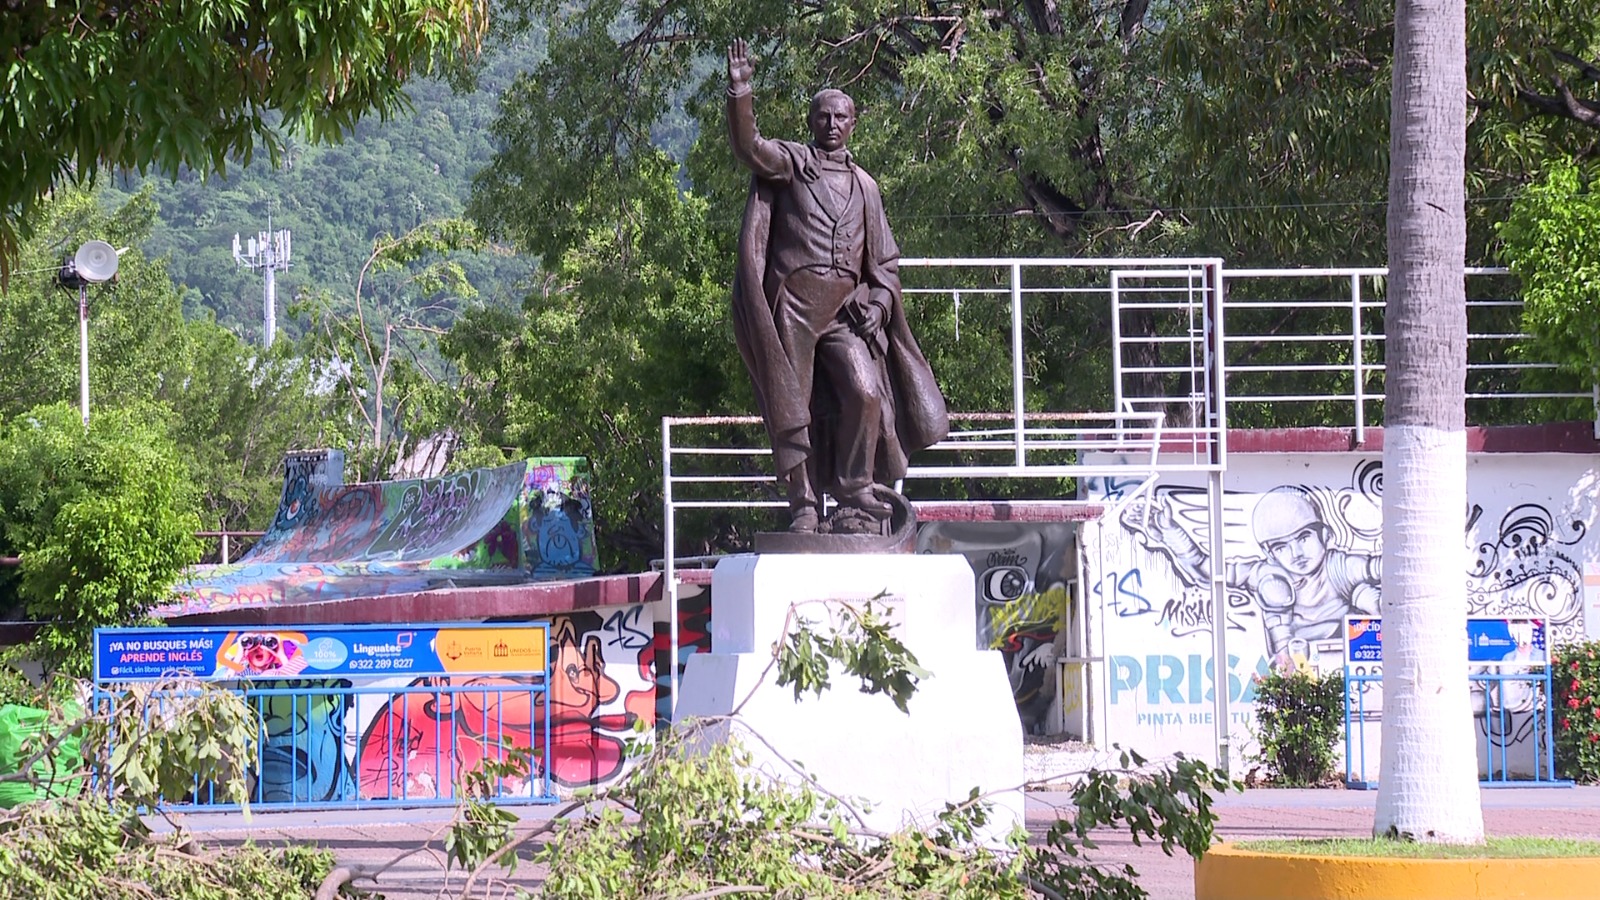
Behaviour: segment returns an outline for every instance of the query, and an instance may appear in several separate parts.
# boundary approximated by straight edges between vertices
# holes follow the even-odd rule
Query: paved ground
[[[377,878],[377,887],[391,900],[429,900],[460,895],[461,879],[446,872],[440,840],[449,810],[382,810],[361,812],[257,813],[248,825],[236,814],[191,815],[183,821],[209,844],[235,844],[253,836],[258,843],[313,842],[333,850],[342,864],[372,870],[408,848],[431,848],[400,861]],[[1361,836],[1370,833],[1376,793],[1367,791],[1258,789],[1217,799],[1219,837],[1224,840],[1295,836],[1308,837]],[[1600,787],[1564,789],[1486,789],[1482,793],[1486,827],[1490,834],[1600,837]],[[1187,856],[1166,857],[1157,849],[1136,846],[1123,834],[1100,834],[1098,861],[1133,864],[1152,900],[1187,900],[1192,897],[1192,862]],[[1030,794],[1027,814],[1030,830],[1042,835],[1067,801],[1067,794]],[[542,873],[522,865],[510,882],[531,887]],[[549,808],[521,808],[526,827],[533,827],[549,813]],[[503,889],[488,896],[505,896]]]

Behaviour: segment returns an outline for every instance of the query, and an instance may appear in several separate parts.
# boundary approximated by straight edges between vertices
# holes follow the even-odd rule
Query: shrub
[[[1556,767],[1561,776],[1583,783],[1600,782],[1600,701],[1600,642],[1565,644],[1552,652],[1552,673],[1555,706],[1553,711]]]
[[[46,623],[29,652],[49,669],[80,677],[88,674],[94,627],[133,624],[168,596],[183,568],[199,560],[197,495],[160,411],[151,408],[97,409],[86,430],[77,410],[63,404],[35,408],[0,427],[0,553],[21,555],[20,580],[13,586],[28,616]]]
[[[1258,737],[1261,747],[1259,759],[1271,768],[1276,782],[1288,786],[1304,786],[1324,783],[1333,776],[1337,760],[1335,750],[1342,731],[1345,695],[1344,680],[1338,672],[1320,676],[1302,671],[1281,673],[1276,671],[1255,680]]]

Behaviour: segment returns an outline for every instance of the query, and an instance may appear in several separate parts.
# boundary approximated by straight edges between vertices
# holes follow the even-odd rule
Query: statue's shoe
[[[816,533],[819,523],[819,517],[814,507],[807,506],[794,511],[788,529],[789,533]]]
[[[853,508],[866,513],[880,520],[888,519],[893,511],[893,507],[887,502],[878,498],[869,486],[850,493],[837,499],[839,506]]]

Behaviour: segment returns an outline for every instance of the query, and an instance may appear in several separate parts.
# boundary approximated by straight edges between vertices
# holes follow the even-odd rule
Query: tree
[[[147,233],[156,210],[148,195],[137,195],[107,211],[90,191],[62,191],[34,216],[35,232],[19,253],[28,276],[14,278],[0,295],[0,367],[11,373],[28,373],[28,377],[7,378],[0,387],[0,416],[11,416],[31,407],[78,397],[79,369],[77,294],[59,289],[54,278],[63,258],[91,238],[110,241],[115,246],[134,245]],[[183,321],[164,267],[131,250],[121,256],[117,280],[88,290],[91,409],[130,396],[149,396],[155,386],[169,381],[182,362]]]
[[[284,455],[287,451],[329,446],[339,434],[324,418],[325,400],[316,393],[315,367],[293,356],[290,345],[275,346],[270,352],[248,344],[207,316],[184,324],[182,331],[181,377],[155,385],[154,398],[172,411],[172,433],[201,496],[201,511],[206,527],[240,530],[258,529],[270,521],[281,494]]]
[[[548,195],[545,179],[487,182],[474,202],[479,218],[542,250],[542,277],[519,313],[481,307],[459,320],[441,346],[462,372],[464,396],[505,398],[504,406],[474,405],[484,414],[475,425],[484,444],[516,446],[536,455],[589,455],[598,485],[594,518],[609,561],[639,565],[660,553],[660,418],[665,415],[715,414],[755,408],[726,319],[727,286],[732,260],[715,242],[703,199],[680,191],[673,162],[657,149],[645,148],[617,167],[625,174],[621,186],[597,178],[563,216],[533,203]],[[507,102],[505,121],[538,115],[533,106]],[[708,534],[731,527],[724,517],[708,525]],[[557,238],[550,230],[575,226],[582,231]]]
[[[1466,669],[1466,596],[1459,573],[1465,570],[1466,453],[1465,436],[1466,312],[1463,272],[1466,238],[1465,190],[1466,0],[1397,0],[1390,140],[1389,275],[1383,511],[1384,681],[1383,747],[1374,834],[1431,842],[1478,843],[1484,839]]]
[[[1502,254],[1522,283],[1524,322],[1544,358],[1554,360],[1580,376],[1592,379],[1600,368],[1600,196],[1592,177],[1571,160],[1552,160],[1542,179],[1520,193],[1507,220],[1498,229],[1503,242]]]
[[[436,71],[475,55],[488,18],[484,0],[369,1],[331,4],[297,0],[266,0],[252,4],[213,0],[187,3],[13,3],[0,26],[0,55],[7,60],[0,96],[0,145],[8,161],[0,175],[0,277],[10,273],[42,198],[65,183],[91,182],[102,167],[159,171],[175,178],[183,168],[221,172],[230,160],[249,161],[258,142],[275,158],[283,145],[264,113],[279,110],[288,129],[322,142],[342,137],[369,111],[385,117],[404,108],[403,82],[416,71]]]
[[[1175,110],[1172,149],[1175,176],[1164,199],[1192,220],[1210,249],[1237,265],[1384,264],[1383,214],[1389,143],[1389,88],[1393,66],[1394,6],[1389,0],[1348,0],[1331,16],[1325,8],[1232,0],[1209,0],[1187,8],[1161,35],[1162,75],[1189,88]],[[1600,120],[1583,121],[1567,112],[1561,92],[1575,77],[1593,93],[1600,92],[1600,68],[1575,63],[1600,57],[1600,22],[1591,16],[1573,16],[1562,2],[1486,0],[1469,4],[1467,31],[1467,84],[1471,113],[1467,124],[1468,258],[1484,265],[1507,200],[1552,155],[1591,153]]]
[[[86,430],[76,408],[64,403],[36,408],[10,419],[0,431],[0,547],[22,559],[17,592],[29,617],[45,623],[33,648],[47,665],[78,677],[87,676],[93,627],[131,624],[166,598],[182,570],[199,559],[197,493],[168,430],[165,412],[157,408],[116,408],[96,412]]]
[[[419,416],[419,410],[442,391],[455,396],[444,378],[435,342],[446,331],[457,304],[477,296],[454,252],[483,248],[481,237],[471,224],[459,219],[428,220],[400,235],[379,234],[356,279],[352,298],[354,317],[336,312],[334,298],[325,295],[310,306],[310,334],[300,350],[326,370],[339,400],[328,408],[329,417],[343,424],[346,432],[342,442],[355,472],[373,480],[382,479],[416,443],[455,424],[448,418]],[[390,286],[421,298],[410,312],[373,303],[363,295],[378,277],[398,283]]]

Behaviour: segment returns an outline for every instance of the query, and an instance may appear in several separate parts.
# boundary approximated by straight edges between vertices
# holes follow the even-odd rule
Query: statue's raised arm
[[[736,159],[760,178],[778,182],[787,182],[792,174],[792,158],[778,147],[760,135],[756,127],[750,82],[754,72],[747,43],[742,39],[736,39],[728,49],[728,116],[731,146]]]

